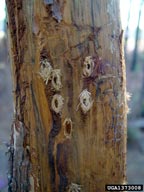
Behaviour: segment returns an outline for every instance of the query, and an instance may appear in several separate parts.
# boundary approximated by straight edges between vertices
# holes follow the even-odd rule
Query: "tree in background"
[[[117,183],[122,184],[125,182],[126,148],[126,117],[125,82],[125,68],[122,50],[122,34],[119,15],[119,2],[114,0],[108,1],[90,0],[68,1],[48,0],[14,0],[6,0],[8,15],[9,43],[10,43],[10,55],[13,71],[15,111],[15,116],[12,128],[12,135],[11,146],[9,150],[10,156],[9,191],[33,191],[37,192],[64,191],[97,191],[101,192],[105,191],[105,184]]]
[[[138,47],[140,36],[140,26],[139,28],[140,24],[141,16],[142,12],[142,8],[143,6],[144,0],[141,0],[139,12],[138,21],[136,30],[135,41],[135,46],[133,54],[132,62],[131,66],[131,70],[133,71],[136,69],[138,54]]]

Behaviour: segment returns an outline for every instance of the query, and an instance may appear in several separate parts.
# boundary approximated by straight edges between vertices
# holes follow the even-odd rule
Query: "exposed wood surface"
[[[70,189],[76,187],[78,191],[91,192],[105,192],[105,184],[112,184],[116,183],[121,184],[125,183],[126,143],[126,112],[125,89],[125,69],[122,50],[122,34],[119,17],[119,1],[115,0],[72,0],[34,0],[6,0],[9,18],[8,22],[11,59],[13,72],[15,110],[15,118],[13,128],[13,141],[14,149],[11,147],[11,178],[9,182],[9,189],[19,191],[54,192],[73,191]],[[62,86],[59,85],[57,89],[52,86],[52,79],[47,79],[47,84],[42,77],[42,62],[48,61],[52,68],[52,72],[57,69],[60,69]],[[80,103],[81,93],[86,89],[90,93],[91,103],[90,111],[84,112]],[[84,61],[90,55],[95,65],[92,73],[89,77],[83,76]],[[61,107],[60,112],[56,113],[53,108],[52,103],[53,98],[56,94],[60,95]],[[57,100],[53,105],[60,106]]]

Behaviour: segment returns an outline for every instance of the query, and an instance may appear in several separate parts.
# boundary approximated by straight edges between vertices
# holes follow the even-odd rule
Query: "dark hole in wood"
[[[83,99],[83,103],[85,106],[86,102],[86,99]]]
[[[87,69],[89,70],[91,66],[90,64],[87,64]]]
[[[41,52],[40,55],[40,59],[41,61],[44,60],[48,58],[47,48],[44,47]]]
[[[54,83],[57,84],[57,77],[55,75],[54,79]]]
[[[58,101],[59,100],[55,99],[55,107],[58,108]]]
[[[43,63],[44,64],[42,64],[45,69],[46,65]]]
[[[71,123],[70,122],[66,122],[65,127],[65,129],[66,133],[70,135],[71,133]]]
[[[83,99],[83,103],[86,107],[88,104],[87,99],[85,99],[87,98]]]

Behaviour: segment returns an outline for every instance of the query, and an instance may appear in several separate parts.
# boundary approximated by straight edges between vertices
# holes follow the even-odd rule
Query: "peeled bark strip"
[[[15,111],[15,117],[13,125],[12,140],[10,150],[10,160],[9,191],[62,192],[64,191],[105,192],[105,184],[122,184],[126,182],[125,170],[126,160],[126,108],[125,85],[125,67],[123,55],[122,34],[119,16],[119,2],[116,0],[102,1],[96,0],[34,0],[6,0],[8,15],[8,26],[9,32],[10,54],[13,72]]]

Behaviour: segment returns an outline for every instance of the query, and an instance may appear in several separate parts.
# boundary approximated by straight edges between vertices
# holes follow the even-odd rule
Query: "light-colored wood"
[[[13,72],[15,111],[15,119],[13,124],[12,147],[10,149],[10,155],[11,159],[9,187],[12,191],[33,191],[37,192],[72,191],[77,187],[77,191],[92,192],[96,191],[101,192],[105,192],[105,184],[122,184],[126,182],[126,114],[125,79],[125,69],[122,48],[122,34],[119,15],[119,0],[113,0],[51,0],[6,0],[8,13],[8,22],[11,60]],[[60,69],[62,88],[59,83],[57,90],[52,87],[52,79],[47,79],[47,85],[42,76],[42,65],[47,60],[52,68],[51,75],[55,69]],[[88,78],[83,74],[85,60],[89,55],[92,60],[93,64],[92,72]],[[85,93],[88,102],[91,102],[90,110],[86,111],[82,110],[82,104],[79,100],[83,98],[81,93]],[[52,103],[53,98],[57,93],[59,100],[53,103],[57,106],[61,101],[60,113],[55,113]]]

